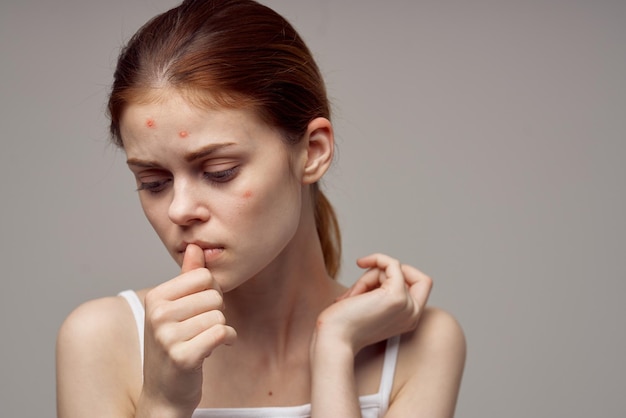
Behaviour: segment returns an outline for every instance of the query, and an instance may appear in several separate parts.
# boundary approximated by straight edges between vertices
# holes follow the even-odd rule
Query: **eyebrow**
[[[184,157],[185,161],[190,163],[202,158],[206,157],[215,152],[223,148],[231,146],[236,144],[228,142],[230,143],[226,143],[210,144],[205,146],[199,149],[189,153]],[[127,158],[127,164],[137,166],[149,168],[159,167],[161,165],[157,162],[135,158]]]
[[[192,162],[207,156],[220,149],[234,145],[236,145],[232,142],[227,143],[210,144],[188,154],[184,157],[187,162]]]

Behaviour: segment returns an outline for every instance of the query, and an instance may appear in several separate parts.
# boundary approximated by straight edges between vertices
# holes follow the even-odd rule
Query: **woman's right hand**
[[[144,382],[138,410],[159,410],[159,416],[189,417],[200,402],[202,394],[202,368],[204,359],[211,355],[212,351],[219,346],[232,344],[236,338],[236,331],[226,324],[223,312],[223,296],[218,284],[205,266],[203,250],[197,245],[189,244],[186,249],[180,275],[152,289],[146,296]]]

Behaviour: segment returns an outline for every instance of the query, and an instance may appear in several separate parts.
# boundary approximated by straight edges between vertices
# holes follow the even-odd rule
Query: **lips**
[[[214,248],[204,249],[205,264],[206,262],[207,266],[213,262],[223,253],[224,249],[223,247],[216,247],[218,248]]]
[[[184,242],[177,246],[176,249],[177,252],[184,254],[188,245],[193,244],[198,246],[206,253],[216,253],[220,252],[224,250],[224,246],[223,245],[205,242],[199,241],[191,241],[189,242]]]
[[[219,244],[202,241],[190,241],[188,242],[184,241],[176,247],[176,251],[180,254],[180,257],[184,257],[186,249],[188,245],[192,244],[196,245],[202,249],[204,254],[205,263],[207,267],[211,264],[215,262],[221,256],[224,251],[224,246]]]

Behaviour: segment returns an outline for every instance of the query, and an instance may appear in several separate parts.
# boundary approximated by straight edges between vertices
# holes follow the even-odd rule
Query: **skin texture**
[[[140,201],[147,218],[173,258],[182,267],[179,275],[154,288],[138,291],[146,308],[145,367],[141,369],[137,337],[129,306],[119,297],[98,299],[81,305],[66,320],[59,333],[57,352],[58,416],[62,418],[91,416],[132,417],[190,417],[196,407],[238,407],[287,406],[311,403],[313,417],[360,417],[358,396],[377,392],[386,338],[403,334],[388,417],[452,417],[465,360],[465,341],[458,323],[445,311],[425,307],[433,281],[423,273],[384,254],[373,254],[357,261],[366,272],[347,290],[327,275],[315,225],[310,187],[326,173],[332,159],[334,143],[332,124],[322,117],[311,121],[302,143],[287,146],[278,132],[260,121],[250,109],[200,109],[190,105],[175,90],[165,89],[157,101],[129,106],[122,118],[122,135],[129,165],[136,178]]]
[[[207,112],[191,107],[178,95],[169,92],[169,96],[158,103],[129,107],[122,120],[122,132],[129,166],[137,179],[140,201],[148,219],[172,256],[181,265],[184,252],[188,243],[198,243],[202,248],[215,247],[223,248],[219,257],[207,260],[207,266],[225,291],[229,291],[260,271],[283,250],[298,228],[302,204],[301,185],[289,166],[296,162],[276,131],[259,122],[250,111],[219,110]],[[145,129],[137,122],[147,117],[152,118],[161,126],[156,129]],[[188,159],[201,149],[212,152],[189,163]],[[189,134],[185,141],[175,140],[182,127]]]

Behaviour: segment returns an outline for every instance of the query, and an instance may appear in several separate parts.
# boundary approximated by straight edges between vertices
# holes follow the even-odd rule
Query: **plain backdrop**
[[[624,312],[626,292],[626,2],[622,0],[392,0],[267,0],[268,4],[292,21],[313,50],[325,76],[334,109],[339,154],[324,186],[337,209],[344,234],[344,266],[341,281],[349,285],[359,274],[353,260],[372,251],[386,252],[423,270],[436,280],[430,302],[451,311],[465,328],[468,344],[468,359],[457,410],[457,417],[626,417],[626,316]],[[125,290],[153,285],[175,276],[178,270],[143,217],[123,154],[108,144],[105,102],[119,48],[145,20],[177,4],[169,0],[2,0],[0,7],[0,235],[1,239],[0,336],[0,415],[4,417],[55,417],[54,347],[57,330],[66,315],[81,302]]]

